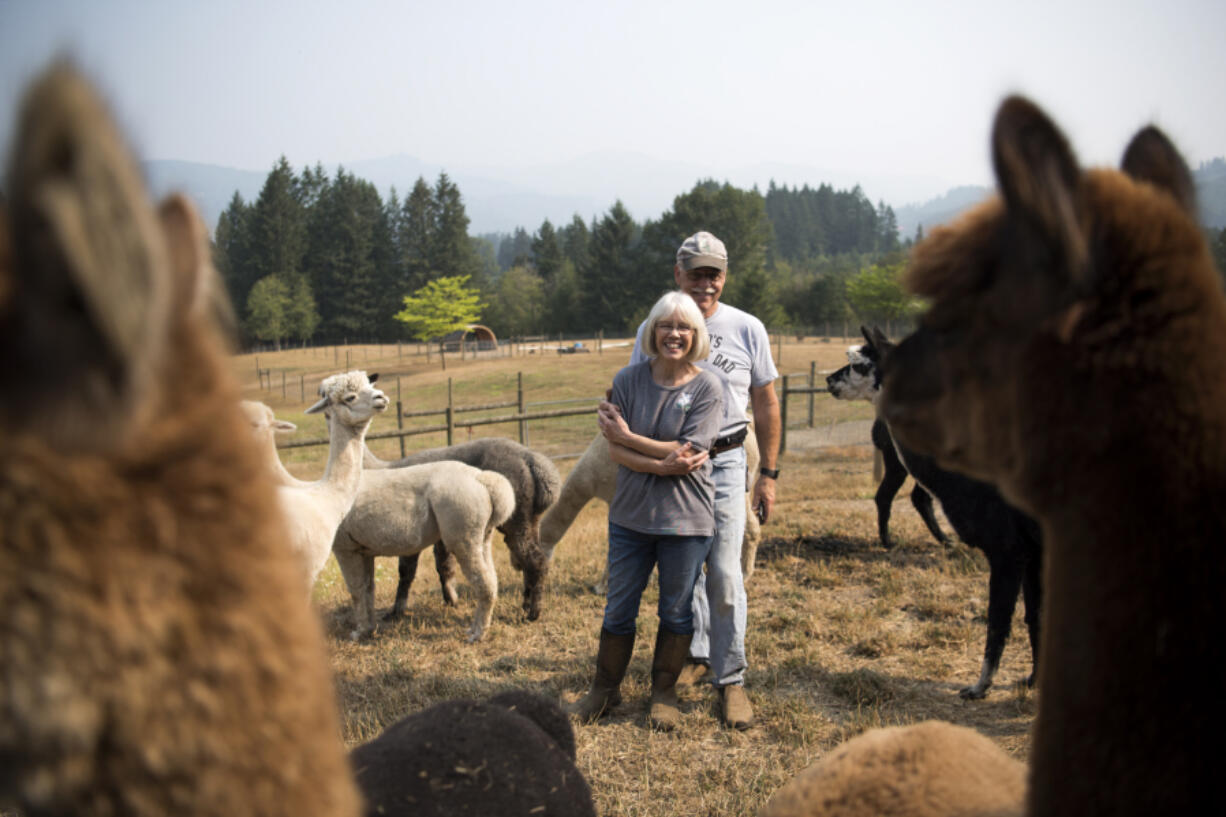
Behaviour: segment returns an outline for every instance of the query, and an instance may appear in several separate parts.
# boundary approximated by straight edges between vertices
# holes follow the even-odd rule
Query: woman
[[[652,666],[651,722],[656,728],[672,729],[680,718],[674,684],[687,655],[693,630],[691,603],[694,583],[707,556],[714,527],[714,492],[707,452],[718,433],[722,415],[722,383],[716,375],[694,363],[707,357],[710,343],[704,319],[690,296],[672,291],[659,299],[649,314],[645,336],[646,361],[623,368],[614,379],[609,409],[598,412],[598,423],[609,444],[610,456],[619,465],[616,490],[609,508],[608,590],[594,678],[590,691],[567,709],[585,721],[597,718],[620,701],[619,688],[632,654],[641,595],[655,566],[659,569],[659,626]]]

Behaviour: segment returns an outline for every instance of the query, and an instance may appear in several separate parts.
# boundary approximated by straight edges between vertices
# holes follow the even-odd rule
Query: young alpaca
[[[1226,300],[1196,216],[1191,174],[1170,141],[1152,126],[1137,133],[1124,154],[1122,172],[1080,169],[1062,133],[1026,99],[1010,98],[997,113],[991,145],[1001,196],[927,239],[914,253],[908,285],[933,302],[918,331],[898,346],[884,381],[883,411],[897,439],[951,467],[995,482],[1006,496],[1041,520],[1046,547],[1042,698],[1033,733],[1028,813],[1038,815],[1195,813],[1220,800],[1221,776],[1217,752],[1226,723],[1226,647],[1217,626],[1226,613],[1226,554],[1226,377]]]
[[[861,331],[868,342],[864,345],[849,348],[847,352],[849,363],[826,377],[828,389],[833,398],[844,400],[864,399],[876,403],[880,390],[881,369],[878,365],[877,353],[867,328],[862,326]],[[879,536],[882,547],[888,550],[893,547],[888,528],[894,498],[909,474],[899,457],[894,442],[883,420],[876,418],[871,429],[871,439],[882,460],[884,473],[874,498],[877,511]],[[911,502],[932,535],[944,546],[949,546],[952,542],[941,529],[933,511],[932,495],[921,485],[916,483],[910,496]]]
[[[497,592],[497,578],[490,545],[495,527],[505,522],[515,508],[515,495],[507,479],[494,471],[484,471],[456,461],[442,461],[409,467],[365,472],[356,500],[336,531],[332,548],[354,602],[355,627],[350,636],[356,641],[374,633],[374,557],[413,555],[441,541],[449,553],[456,557],[478,600],[468,638],[469,642],[481,639],[489,625]]]
[[[503,438],[485,438],[457,445],[420,451],[396,461],[383,461],[366,449],[364,466],[368,469],[393,469],[446,460],[458,461],[482,470],[500,473],[509,481],[515,493],[515,506],[511,515],[498,525],[510,552],[512,566],[524,574],[523,609],[528,620],[535,621],[540,616],[543,591],[550,562],[541,547],[539,525],[540,516],[556,501],[561,480],[556,467],[549,458],[511,440]],[[386,618],[393,619],[403,616],[410,587],[416,572],[419,553],[399,559],[399,581],[393,606]],[[445,604],[455,604],[455,561],[442,546],[435,546],[435,559]]]
[[[281,484],[277,486],[278,499],[285,517],[291,546],[300,557],[308,579],[308,587],[312,586],[326,563],[337,529],[353,505],[362,481],[362,460],[365,434],[375,414],[386,410],[389,402],[384,393],[373,385],[379,375],[368,376],[363,371],[352,371],[324,378],[319,387],[320,400],[304,412],[309,414],[322,412],[326,414],[330,443],[329,455],[324,474],[320,480],[299,485]]]
[[[208,239],[186,199],[170,198],[157,213],[150,206],[137,169],[97,97],[72,69],[60,64],[41,76],[27,94],[15,134],[7,184],[7,210],[0,219],[0,394],[0,549],[0,802],[34,815],[357,815],[360,805],[339,735],[340,725],[322,635],[296,575],[284,570],[290,554],[272,485],[239,411],[239,396],[212,310],[225,291],[209,263]]]
[[[602,499],[606,504],[612,500],[616,485],[617,466],[609,456],[608,441],[600,434],[596,434],[563,484],[557,501],[540,520],[540,540],[547,559],[551,561],[557,545],[584,506],[593,498]],[[752,476],[746,495],[747,508],[745,532],[742,548],[741,561],[745,582],[752,575],[756,558],[756,551],[761,538],[761,529],[757,517],[748,506],[752,493],[752,480],[756,478],[760,459],[756,440],[751,428],[744,442],[746,452],[748,473]],[[607,576],[603,575],[595,587],[598,592],[604,593]]]
[[[976,683],[959,691],[961,698],[982,699],[992,685],[1009,634],[1019,592],[1023,595],[1026,623],[1031,645],[1033,668],[1038,666],[1040,635],[1042,538],[1037,521],[1006,502],[994,486],[941,468],[929,457],[920,455],[892,439],[887,425],[879,419],[885,439],[896,451],[900,468],[912,475],[917,483],[940,501],[947,518],[965,543],[982,551],[988,559],[990,569],[986,641],[980,676]],[[868,399],[877,402],[882,379],[894,363],[889,359],[894,346],[879,329],[862,330],[867,341],[860,354],[876,387],[869,389]],[[1036,673],[1033,669],[1025,683],[1033,687]],[[831,392],[839,397],[835,384],[831,383]]]

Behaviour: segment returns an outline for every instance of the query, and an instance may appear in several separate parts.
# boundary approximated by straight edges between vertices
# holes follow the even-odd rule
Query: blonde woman
[[[646,361],[623,368],[614,378],[611,399],[600,408],[597,421],[609,445],[611,458],[619,465],[616,491],[609,508],[608,589],[594,679],[589,693],[567,708],[586,722],[601,716],[620,701],[619,688],[632,654],[641,596],[654,567],[659,571],[659,626],[652,666],[651,724],[659,729],[672,729],[679,720],[675,684],[687,656],[693,631],[692,590],[709,550],[714,527],[714,490],[708,452],[718,434],[722,416],[723,385],[719,377],[695,363],[706,359],[711,344],[703,317],[690,295],[670,291],[655,303],[646,321]]]

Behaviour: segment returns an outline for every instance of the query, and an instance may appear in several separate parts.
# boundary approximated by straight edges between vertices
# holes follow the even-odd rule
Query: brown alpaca
[[[1191,814],[1221,799],[1218,751],[1226,722],[1226,645],[1217,626],[1226,611],[1226,501],[1226,300],[1197,222],[1190,173],[1170,142],[1155,128],[1142,129],[1128,146],[1121,171],[1080,169],[1063,135],[1034,104],[1014,97],[1001,105],[991,144],[1001,197],[929,237],[914,254],[909,286],[932,303],[917,332],[898,346],[884,382],[883,409],[899,441],[951,467],[996,484],[1005,496],[1040,520],[1047,549],[1039,712],[1032,737],[1029,814]]]
[[[277,514],[271,480],[242,417],[210,301],[220,283],[208,263],[208,242],[189,204],[173,197],[157,213],[149,206],[136,167],[95,95],[71,69],[58,65],[30,90],[20,117],[7,187],[9,211],[0,229],[0,414],[0,803],[16,803],[26,815],[354,815],[361,808],[346,757],[319,624],[306,602]]]

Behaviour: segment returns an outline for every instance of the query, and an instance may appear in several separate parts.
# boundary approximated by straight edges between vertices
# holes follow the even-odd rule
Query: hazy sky
[[[1226,153],[1226,3],[1221,0],[1111,0],[1107,2],[939,2],[685,0],[465,2],[243,2],[0,0],[0,105],[6,148],[17,98],[27,78],[58,52],[70,52],[107,92],[127,131],[145,158],[182,159],[264,171],[283,153],[296,167],[405,154],[445,166],[533,166],[609,149],[697,163],[718,179],[735,166],[772,162],[921,179],[936,191],[959,183],[990,184],[987,137],[994,108],[1003,94],[1017,90],[1033,97],[1066,129],[1083,163],[1115,163],[1132,132],[1151,120],[1167,131],[1192,164]]]

